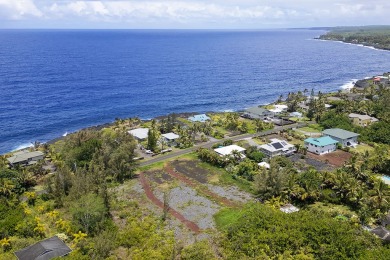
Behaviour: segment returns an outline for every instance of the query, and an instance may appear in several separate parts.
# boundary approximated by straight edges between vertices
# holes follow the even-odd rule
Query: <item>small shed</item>
[[[263,168],[270,169],[270,164],[266,162],[261,162],[257,164],[259,165],[258,166]]]
[[[48,260],[53,258],[58,257],[64,256],[68,254],[72,251],[65,243],[56,236],[49,238],[36,243],[25,248],[15,252],[16,257],[20,260]]]

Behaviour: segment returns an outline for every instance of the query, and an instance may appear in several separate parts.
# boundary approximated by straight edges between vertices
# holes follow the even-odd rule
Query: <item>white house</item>
[[[12,157],[7,158],[8,161],[11,166],[20,165],[30,165],[34,164],[38,161],[43,159],[44,157],[44,153],[40,151],[28,152],[30,151],[21,151],[14,153]]]
[[[168,144],[173,145],[176,143],[177,139],[181,138],[180,137],[180,136],[176,134],[171,132],[171,133],[162,134],[162,138],[164,138],[164,139]]]
[[[242,156],[240,157],[244,158],[245,157],[244,153],[246,150],[246,149],[236,145],[228,145],[230,146],[220,147],[213,150],[221,156],[232,155],[234,150],[238,152],[241,153]]]
[[[261,152],[272,158],[272,157],[282,155],[290,155],[295,152],[296,149],[294,145],[290,144],[286,141],[277,139],[270,139],[271,142],[267,144],[261,145],[259,147]]]
[[[309,138],[304,140],[304,145],[306,149],[310,152],[320,155],[333,152],[334,151],[336,151],[338,141],[335,140],[328,136],[322,136],[324,137],[314,138]]]
[[[138,129],[133,129],[127,132],[130,134],[134,136],[137,140],[141,141],[147,139],[149,130],[148,128],[136,128]]]
[[[328,136],[337,141],[344,147],[347,146],[356,146],[358,142],[357,138],[360,135],[353,132],[348,131],[338,128],[334,128],[332,129],[327,129],[322,132],[324,136]]]

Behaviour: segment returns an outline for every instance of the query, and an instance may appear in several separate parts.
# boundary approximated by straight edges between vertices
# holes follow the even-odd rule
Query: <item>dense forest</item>
[[[325,34],[320,36],[319,39],[326,40],[331,40],[342,41],[347,43],[360,44],[367,46],[371,46],[379,49],[390,50],[390,26],[365,26],[361,27],[337,27],[332,29]]]

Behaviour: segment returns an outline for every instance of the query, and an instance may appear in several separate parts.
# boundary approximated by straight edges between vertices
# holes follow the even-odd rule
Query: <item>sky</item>
[[[390,0],[207,0],[104,0],[100,1],[90,0],[83,1],[67,0],[0,0],[0,28],[41,28],[74,29],[260,29],[310,27],[368,25],[390,25],[389,11],[390,7]]]

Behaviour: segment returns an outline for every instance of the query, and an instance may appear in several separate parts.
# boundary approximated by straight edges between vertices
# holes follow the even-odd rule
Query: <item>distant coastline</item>
[[[349,44],[353,44],[376,49],[381,50],[390,51],[390,26],[364,26],[362,27],[342,27],[328,28],[327,32],[314,39],[333,41],[337,41]]]

